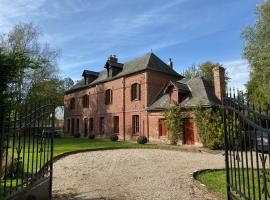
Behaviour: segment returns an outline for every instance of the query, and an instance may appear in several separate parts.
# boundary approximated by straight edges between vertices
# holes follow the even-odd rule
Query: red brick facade
[[[154,119],[151,114],[147,111],[147,107],[153,102],[156,97],[158,91],[162,90],[170,80],[176,80],[175,76],[165,75],[159,72],[147,71],[135,74],[107,82],[99,84],[93,87],[76,91],[66,94],[64,98],[65,106],[65,133],[74,134],[78,132],[83,136],[85,133],[85,122],[87,125],[87,135],[91,133],[95,134],[100,137],[109,137],[114,131],[114,116],[119,116],[119,137],[122,139],[134,139],[141,135],[149,136],[152,139],[158,139],[159,136],[156,130],[158,126],[158,119],[163,118],[163,113],[159,113],[159,118],[158,118]],[[140,85],[140,99],[136,100],[131,100],[131,86],[136,83]],[[132,119],[134,115],[139,115],[139,132],[134,133],[132,127],[133,126]],[[106,105],[105,102],[105,92],[108,88],[112,90],[112,104]],[[87,108],[83,108],[83,95],[89,95],[89,105]],[[100,129],[101,117],[104,117],[104,133],[100,135]],[[75,109],[70,109],[69,107],[71,98],[75,98]],[[93,118],[93,130],[90,130],[90,118]],[[75,128],[72,128],[72,120],[74,120],[74,124]],[[79,126],[76,124],[79,119]],[[72,129],[75,131],[72,133]]]
[[[155,142],[166,141],[168,133],[165,124],[164,109],[149,109],[159,97],[160,93],[164,95],[168,94],[170,103],[179,104],[181,98],[187,94],[188,88],[181,89],[176,85],[181,83],[177,81],[182,78],[179,74],[165,73],[158,70],[146,69],[113,78],[108,78],[102,81],[82,87],[66,92],[64,99],[65,111],[65,133],[72,135],[79,133],[83,136],[87,137],[88,135],[93,134],[101,138],[107,138],[114,134],[118,134],[119,138],[126,140],[136,139],[138,136],[143,135],[149,138],[150,142]],[[196,126],[194,122],[194,114],[190,108],[185,111],[187,114],[186,124],[188,125],[184,128],[184,137],[182,142],[185,144],[199,144],[199,139]],[[122,66],[117,61],[117,57],[109,57],[114,60],[108,60],[106,67],[108,70],[107,77],[113,77],[114,73],[120,73],[116,71],[108,71],[115,66],[117,67],[113,70],[119,70]],[[157,61],[161,62],[164,70],[167,66],[168,70],[172,70],[172,63],[168,66],[160,60],[155,60],[154,65]],[[92,73],[91,82],[99,76],[95,74],[96,72],[87,71],[82,74]],[[158,59],[151,54],[148,59]],[[220,80],[215,72],[215,82]],[[221,88],[215,90],[220,93]],[[132,60],[134,68],[137,67]],[[126,67],[131,67],[129,62]],[[90,77],[85,77],[85,80]]]

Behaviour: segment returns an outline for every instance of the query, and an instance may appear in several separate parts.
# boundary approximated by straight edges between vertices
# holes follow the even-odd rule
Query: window
[[[79,133],[79,119],[77,119],[76,122],[76,133]]]
[[[89,106],[89,95],[84,95],[82,99],[82,103],[84,108],[90,107]]]
[[[88,120],[86,117],[84,120],[84,136],[86,137],[88,133]]]
[[[95,119],[91,118],[89,120],[89,131],[92,132],[93,132],[94,126],[93,122],[94,124],[94,120]]]
[[[133,134],[135,134],[139,132],[139,115],[133,115],[132,118],[132,126]]]
[[[70,127],[71,123],[70,125],[70,119],[68,119],[67,122],[67,132],[70,133]]]
[[[119,117],[118,116],[114,116],[114,133],[119,133]]]
[[[72,121],[71,126],[71,135],[74,135],[75,129],[75,119],[73,117],[72,119],[71,123]]]
[[[100,134],[104,134],[104,117],[100,117],[99,130]]]
[[[140,85],[137,83],[133,84],[132,83],[131,90],[131,98],[132,102],[134,100],[140,100]]]
[[[112,104],[112,90],[111,89],[107,89],[105,93],[105,104],[107,105]]]
[[[71,98],[70,101],[70,109],[75,109],[75,98]]]

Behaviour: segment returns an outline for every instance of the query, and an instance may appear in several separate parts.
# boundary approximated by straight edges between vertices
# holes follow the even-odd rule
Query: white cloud
[[[15,22],[18,23],[18,21],[22,20],[28,17],[31,12],[31,14],[36,11],[43,5],[46,0],[16,0],[12,1],[8,0],[0,0],[0,29],[5,32],[6,32],[13,26]]]
[[[229,87],[234,88],[241,90],[246,90],[245,85],[248,82],[249,78],[249,66],[247,61],[246,60],[238,59],[239,60],[234,60],[221,62],[226,69],[228,73],[230,78],[231,78],[228,85]]]

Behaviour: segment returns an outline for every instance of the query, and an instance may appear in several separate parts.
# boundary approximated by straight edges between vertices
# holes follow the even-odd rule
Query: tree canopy
[[[53,100],[56,105],[63,105],[63,99],[65,87],[72,85],[72,81],[69,77],[65,81],[60,78],[57,64],[57,60],[59,56],[59,51],[53,49],[47,44],[43,44],[39,42],[40,33],[38,28],[31,23],[21,24],[15,26],[9,33],[0,35],[0,99],[2,107],[6,106],[6,103],[13,104],[22,103],[26,101],[30,103],[36,103],[36,102],[50,99]]]
[[[214,67],[218,66],[222,67],[222,65],[218,63],[215,63],[211,61],[207,61],[201,64],[197,67],[194,65],[190,67],[185,71],[183,72],[183,76],[188,79],[190,79],[198,77],[204,77],[210,84],[214,84],[214,80],[213,69]],[[227,83],[229,79],[229,77],[227,73],[225,71],[225,82]]]
[[[256,23],[252,26],[247,26],[243,32],[242,31],[242,36],[245,42],[244,47],[243,56],[248,60],[250,68],[250,79],[247,85],[248,91],[253,101],[257,102],[260,101],[266,101],[270,102],[270,89],[269,85],[270,79],[270,1],[266,0],[266,1],[257,7],[256,16],[257,14],[257,19]]]

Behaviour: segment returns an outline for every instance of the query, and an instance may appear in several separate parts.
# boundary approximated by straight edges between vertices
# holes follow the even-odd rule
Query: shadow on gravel
[[[72,193],[69,193],[65,194],[57,194],[53,195],[53,198],[51,199],[56,200],[115,200],[117,199],[107,198],[102,197],[94,198],[80,197],[79,194]]]

